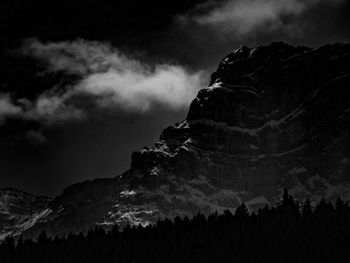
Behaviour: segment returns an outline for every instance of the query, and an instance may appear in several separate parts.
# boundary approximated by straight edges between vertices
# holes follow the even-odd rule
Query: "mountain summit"
[[[156,222],[159,218],[179,216],[190,216],[198,212],[206,214],[214,211],[233,210],[244,201],[251,210],[278,202],[283,189],[288,188],[293,196],[301,200],[308,198],[315,202],[323,198],[333,200],[340,196],[346,200],[350,199],[350,44],[327,45],[319,48],[295,47],[282,43],[274,43],[253,49],[243,46],[229,54],[219,65],[217,71],[212,74],[210,85],[200,91],[191,104],[186,120],[164,129],[155,145],[132,154],[131,168],[123,174],[113,178],[88,181],[70,186],[40,210],[46,214],[21,232],[24,236],[35,237],[44,229],[50,235],[64,235],[70,232],[84,232],[96,225],[109,227],[113,224],[147,224]],[[15,223],[10,233],[19,233]]]

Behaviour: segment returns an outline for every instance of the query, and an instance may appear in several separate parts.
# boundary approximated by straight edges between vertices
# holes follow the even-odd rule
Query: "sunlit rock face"
[[[230,53],[220,64],[217,71],[213,73],[209,87],[200,90],[190,107],[186,120],[169,127],[162,132],[157,143],[132,154],[130,170],[115,178],[94,180],[71,186],[47,205],[50,213],[46,221],[41,221],[22,233],[32,238],[44,229],[51,235],[62,235],[72,232],[86,231],[98,224],[107,228],[114,224],[147,224],[156,222],[159,218],[179,216],[190,216],[198,212],[207,214],[214,211],[233,210],[243,201],[253,210],[277,202],[283,188],[288,188],[293,195],[301,200],[308,198],[315,202],[324,197],[331,201],[339,196],[350,201],[350,45],[334,44],[315,49],[289,46],[283,43],[273,43],[269,45],[251,49],[244,46]]]

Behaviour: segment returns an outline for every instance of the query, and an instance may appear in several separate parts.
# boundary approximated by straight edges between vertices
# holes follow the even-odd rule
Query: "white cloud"
[[[81,40],[69,42],[43,43],[36,40],[28,40],[19,51],[24,55],[32,57],[44,64],[45,68],[41,74],[61,72],[66,75],[78,77],[77,81],[66,86],[56,86],[39,95],[35,100],[29,100],[25,98],[13,100],[8,94],[0,94],[0,121],[9,116],[42,122],[50,124],[75,119],[85,118],[87,112],[75,102],[77,98],[89,96],[100,107],[116,107],[125,111],[145,112],[153,107],[160,105],[175,110],[186,108],[195,96],[200,88],[207,84],[202,72],[191,72],[178,65],[163,64],[149,65],[127,56],[115,48],[105,43]]]
[[[309,8],[319,3],[336,4],[343,2],[343,0],[226,0],[221,2],[215,1],[209,1],[205,4],[197,7],[193,15],[190,15],[184,18],[185,20],[190,19],[201,25],[211,25],[216,26],[218,30],[224,31],[228,33],[234,33],[237,37],[241,36],[245,36],[259,29],[265,32],[286,28],[289,30],[297,26],[292,23],[284,23],[282,18],[299,15]]]
[[[138,111],[143,112],[150,109],[155,105],[160,104],[175,110],[187,107],[198,91],[204,85],[202,72],[198,72],[192,73],[180,66],[167,64],[148,65],[123,54],[118,49],[114,48],[107,44],[97,42],[80,40],[70,42],[48,43],[46,44],[33,40],[24,45],[23,51],[25,54],[30,55],[46,63],[47,67],[47,72],[55,72],[60,71],[70,74],[79,75],[80,81],[73,86],[69,87],[68,94],[64,94],[64,101],[68,100],[70,96],[78,96],[84,94],[95,96],[97,104],[104,107],[111,106],[115,106],[127,111]],[[52,98],[55,104],[60,98]]]
[[[189,75],[183,68],[174,66],[162,65],[150,72],[144,71],[128,71],[120,72],[113,69],[102,73],[93,74],[85,78],[77,87],[76,91],[95,95],[99,97],[99,104],[103,106],[116,105],[126,110],[130,110],[145,111],[149,109],[157,103],[165,105],[170,108],[175,109],[184,108],[188,106],[200,87],[200,74]]]

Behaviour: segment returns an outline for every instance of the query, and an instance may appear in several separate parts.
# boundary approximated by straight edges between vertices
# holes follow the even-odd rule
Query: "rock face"
[[[9,235],[17,235],[26,230],[30,228],[35,224],[41,220],[41,218],[45,218],[47,213],[47,207],[51,199],[47,197],[43,196],[38,197],[18,190],[13,188],[6,188],[4,189],[0,189],[0,240]]]
[[[85,231],[97,224],[107,227],[114,223],[148,224],[164,217],[192,215],[198,211],[206,214],[217,210],[234,209],[243,201],[252,209],[277,202],[283,188],[288,188],[294,196],[300,199],[309,198],[314,202],[323,197],[332,200],[339,196],[350,201],[350,45],[340,44],[329,45],[314,49],[303,47],[293,47],[283,43],[273,43],[269,45],[251,49],[244,46],[230,53],[220,64],[216,72],[212,76],[210,86],[200,91],[190,107],[186,120],[165,129],[161,134],[159,142],[132,154],[131,168],[116,178],[88,181],[67,188],[47,206],[46,220],[42,220],[23,232],[24,236],[35,236],[44,229],[51,235],[63,235],[69,232]]]

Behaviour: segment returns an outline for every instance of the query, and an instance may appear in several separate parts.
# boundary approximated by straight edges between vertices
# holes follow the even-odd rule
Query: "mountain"
[[[18,190],[13,188],[5,188],[0,190],[0,240],[9,235],[17,235],[26,230],[30,228],[42,219],[46,217],[48,211],[47,207],[51,199],[47,197],[43,196],[35,196]]]
[[[212,74],[209,86],[201,90],[191,104],[186,120],[164,129],[154,146],[146,147],[132,154],[131,168],[115,178],[98,179],[73,185],[65,189],[62,194],[48,203],[43,216],[28,228],[10,233],[21,233],[26,237],[35,237],[44,229],[50,235],[64,235],[70,232],[85,232],[97,224],[108,228],[115,223],[123,225],[127,223],[146,225],[164,217],[190,216],[198,212],[206,214],[215,210],[220,212],[226,209],[233,210],[243,201],[252,209],[277,203],[283,189],[287,187],[295,198],[302,200],[309,197],[313,203],[325,198],[332,201],[339,196],[346,200],[350,199],[350,44],[327,45],[319,48],[295,47],[280,42],[251,49],[245,46],[235,50],[222,60],[217,70]]]

